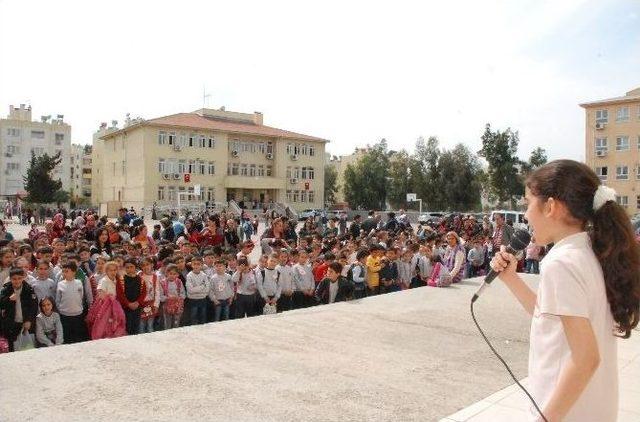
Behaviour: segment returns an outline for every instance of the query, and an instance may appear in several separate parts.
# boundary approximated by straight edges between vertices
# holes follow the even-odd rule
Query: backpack
[[[355,282],[353,278],[353,268],[357,266],[361,268],[361,272],[363,268],[362,265],[360,265],[355,263],[350,266],[346,276],[346,279],[353,284],[357,286],[362,285],[364,285],[364,282]]]

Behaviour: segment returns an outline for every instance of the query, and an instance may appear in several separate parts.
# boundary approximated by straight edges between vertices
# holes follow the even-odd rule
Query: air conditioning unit
[[[267,152],[266,157],[268,160],[273,160],[274,157],[272,153],[268,153]]]
[[[174,143],[173,147],[174,151],[181,151],[182,149],[182,145],[178,144],[179,143]]]
[[[232,157],[237,157],[239,156],[239,152],[237,150],[233,150],[231,153]]]
[[[295,184],[299,181],[295,178],[291,178],[290,180],[290,184]]]
[[[173,179],[176,180],[180,180],[181,176],[179,173],[174,173],[173,175]]]
[[[296,161],[298,160],[298,155],[294,154],[292,155],[291,156],[291,160]]]
[[[601,130],[604,129],[606,124],[601,122],[597,122],[595,125],[595,127],[597,130]]]
[[[596,150],[596,156],[598,157],[602,157],[606,156],[607,152],[606,150],[600,149],[598,150]]]
[[[164,174],[163,175],[163,179],[168,180],[170,180],[171,176],[171,175],[166,173]]]

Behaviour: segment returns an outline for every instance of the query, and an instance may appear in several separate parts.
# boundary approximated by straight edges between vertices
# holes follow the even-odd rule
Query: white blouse
[[[567,342],[560,316],[574,316],[588,318],[594,331],[600,356],[600,364],[584,391],[563,421],[598,422],[616,421],[618,402],[617,341],[614,335],[614,322],[607,299],[602,269],[591,247],[590,239],[587,233],[582,232],[567,237],[556,244],[542,261],[540,282],[531,325],[529,363],[529,373],[532,394],[541,409],[545,408],[558,381],[563,367],[571,357],[571,351]],[[532,406],[532,421],[539,417]]]

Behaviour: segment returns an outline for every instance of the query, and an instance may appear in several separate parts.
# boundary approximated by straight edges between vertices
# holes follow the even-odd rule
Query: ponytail
[[[638,325],[640,316],[640,250],[628,216],[623,208],[615,202],[609,201],[597,210],[592,218],[593,226],[591,232],[592,247],[602,267],[606,289],[607,297],[613,317],[617,324],[618,334],[623,338],[630,338],[631,330]]]
[[[526,185],[534,195],[543,199],[554,198],[564,203],[574,221],[580,222],[585,230],[589,230],[593,250],[602,268],[607,297],[613,317],[617,325],[617,334],[624,338],[629,338],[633,329],[638,325],[640,317],[640,247],[636,241],[634,231],[624,208],[612,200],[598,198],[594,211],[594,197],[601,183],[597,175],[585,164],[570,160],[557,160],[540,167],[527,177]]]

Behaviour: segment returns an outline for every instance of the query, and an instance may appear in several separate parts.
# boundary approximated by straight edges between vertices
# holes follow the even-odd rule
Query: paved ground
[[[515,383],[510,386],[491,395],[441,420],[440,422],[506,422],[526,420],[531,405],[529,400],[519,387]],[[636,330],[630,339],[618,341],[619,375],[620,379],[619,386],[620,391],[619,402],[618,422],[640,422],[640,330]],[[526,388],[528,385],[528,379],[523,379],[522,383]]]
[[[436,421],[511,384],[508,376],[477,333],[469,315],[469,299],[479,283],[477,279],[446,289],[423,288],[357,301],[318,307],[276,315],[184,328],[144,335],[0,355],[0,413],[2,421],[86,421],[88,417],[95,421],[120,419],[133,420],[198,420],[273,421],[303,420],[318,421]],[[501,285],[497,282],[477,303],[478,319],[518,376],[526,376],[528,319]]]

